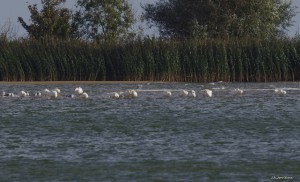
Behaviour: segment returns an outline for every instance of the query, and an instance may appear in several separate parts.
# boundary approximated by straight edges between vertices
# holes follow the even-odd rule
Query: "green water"
[[[274,177],[288,177],[290,181],[300,181],[300,83],[224,83],[202,84],[166,83],[134,84],[66,84],[48,85],[4,84],[0,85],[0,90],[17,93],[22,90],[28,91],[32,94],[37,91],[41,91],[46,88],[51,89],[60,88],[62,97],[57,99],[29,97],[25,98],[13,97],[0,97],[0,181],[274,181]],[[109,97],[111,92],[128,90],[135,89],[138,93],[138,97],[134,99],[125,98],[119,99],[113,99]],[[75,98],[65,98],[64,95],[71,94],[79,85],[90,95],[89,99]],[[181,98],[179,94],[180,89],[194,90],[198,93],[196,98]],[[202,96],[201,91],[206,88],[214,90],[212,98]],[[284,96],[274,95],[274,88],[284,88],[288,93]],[[236,96],[231,92],[236,88],[241,88],[245,90],[243,96]],[[165,89],[172,90],[172,98],[162,97]]]

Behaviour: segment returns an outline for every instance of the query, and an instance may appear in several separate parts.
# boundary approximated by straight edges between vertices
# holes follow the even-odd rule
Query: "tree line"
[[[149,27],[156,26],[160,33],[160,37],[176,39],[197,38],[243,38],[247,37],[254,38],[267,39],[285,36],[285,32],[286,28],[292,25],[292,19],[295,15],[296,9],[289,0],[217,0],[160,0],[156,2],[141,5],[144,11],[141,18],[147,21]],[[37,4],[29,5],[28,8],[30,12],[30,24],[26,23],[22,17],[17,18],[23,28],[27,31],[29,38],[37,39],[46,38],[88,40],[98,42],[112,42],[135,37],[138,33],[132,30],[133,25],[137,21],[131,5],[127,0],[77,0],[75,8],[72,10],[62,6],[67,0],[41,0],[42,9],[39,9]]]
[[[134,18],[131,7],[126,0],[78,0],[76,4],[76,10],[72,11],[69,9],[62,6],[67,0],[41,0],[42,8],[40,11],[37,4],[29,5],[28,8],[30,12],[31,24],[26,23],[22,17],[19,17],[18,20],[27,32],[30,38],[36,39],[51,38],[64,40],[71,39],[76,39],[93,40],[98,42],[103,40],[112,41],[129,34],[129,28],[134,24]]]

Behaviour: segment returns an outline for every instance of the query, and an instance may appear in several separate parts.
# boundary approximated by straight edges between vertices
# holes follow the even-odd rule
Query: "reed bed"
[[[226,81],[255,82],[292,81],[300,81],[300,41],[291,39],[278,39],[265,41],[257,40],[186,40],[182,41],[155,39],[145,39],[115,44],[103,44],[101,45],[88,42],[70,41],[40,41],[20,40],[12,41],[0,40],[0,80],[3,81],[159,81],[182,82],[201,82]]]

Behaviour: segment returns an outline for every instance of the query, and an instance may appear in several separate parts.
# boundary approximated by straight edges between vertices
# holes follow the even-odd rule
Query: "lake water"
[[[89,99],[75,98],[61,98],[55,99],[28,97],[24,98],[0,97],[0,181],[273,181],[277,179],[286,179],[290,181],[300,181],[300,83],[225,83],[220,82],[208,84],[165,83],[109,83],[19,84],[0,84],[0,91],[17,93],[22,90],[28,91],[32,94],[37,91],[59,87],[62,95],[71,94],[75,87],[81,86],[89,95]],[[135,89],[139,96],[133,99],[128,98],[114,99],[109,97],[111,92],[128,90]],[[194,90],[198,93],[196,98],[181,98],[178,93],[180,89]],[[202,96],[201,92],[206,88],[214,90],[212,98]],[[274,95],[274,88],[284,88],[287,92],[285,96]],[[231,92],[237,88],[243,88],[245,93],[241,96],[236,96]],[[172,90],[172,98],[165,98],[162,90]]]

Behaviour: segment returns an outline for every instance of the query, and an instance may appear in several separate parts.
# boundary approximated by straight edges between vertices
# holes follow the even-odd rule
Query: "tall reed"
[[[95,44],[90,42],[70,41],[45,41],[18,40],[12,41],[0,40],[0,80],[5,81],[82,81],[107,80],[130,81],[160,81],[193,82],[232,81],[258,82],[275,81],[300,81],[300,40],[288,39],[278,39],[265,41],[259,40],[244,39],[240,40],[235,39],[221,40],[166,40],[160,39],[148,38],[116,44]]]

